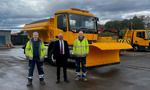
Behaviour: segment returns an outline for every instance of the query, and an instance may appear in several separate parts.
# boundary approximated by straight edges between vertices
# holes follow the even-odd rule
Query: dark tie
[[[63,44],[61,39],[61,55],[63,55]]]

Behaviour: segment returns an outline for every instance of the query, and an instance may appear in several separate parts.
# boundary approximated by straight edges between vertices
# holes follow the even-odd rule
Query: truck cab
[[[127,29],[127,31],[124,37],[124,39],[130,39],[131,41],[131,43],[130,43],[132,46],[134,51],[142,51],[145,50],[143,51],[148,50],[150,49],[150,30],[135,30],[131,29],[133,30]]]
[[[81,31],[81,29],[84,33],[85,38],[89,40],[89,43],[93,43],[90,41],[92,41],[96,42],[98,38],[97,22],[98,18],[94,17],[94,15],[90,13],[89,12],[89,11],[77,9],[75,8],[70,8],[72,9],[60,10],[55,12],[54,23],[55,23],[54,25],[55,29],[54,36],[55,39],[58,39],[58,34],[61,33],[64,35],[64,40],[66,40],[67,41],[69,45],[73,45],[74,42],[73,42],[78,36],[79,31]]]
[[[132,44],[134,51],[148,50],[150,49],[150,30],[134,30]]]

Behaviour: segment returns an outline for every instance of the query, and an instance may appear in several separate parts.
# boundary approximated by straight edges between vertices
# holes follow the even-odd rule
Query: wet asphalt
[[[74,64],[70,65],[67,70],[68,76],[70,83],[67,83],[63,81],[63,73],[61,69],[61,80],[59,84],[56,84],[56,67],[47,62],[44,62],[45,82],[47,83],[44,85],[40,85],[38,77],[38,73],[36,67],[35,68],[33,81],[33,85],[28,87],[26,86],[27,82],[28,68],[28,60],[26,60],[25,56],[23,53],[23,49],[19,48],[13,48],[11,49],[0,49],[0,90],[150,90],[150,52],[137,52],[129,51],[121,52],[120,57],[121,62],[120,64],[101,67],[88,68],[87,71],[87,75],[88,81],[86,82],[81,81],[77,82],[73,79],[75,79],[75,69]]]

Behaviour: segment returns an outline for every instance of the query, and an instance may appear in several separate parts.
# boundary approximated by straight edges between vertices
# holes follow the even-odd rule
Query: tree
[[[145,29],[150,29],[150,16],[142,16],[139,18],[142,18],[145,25],[144,26]]]
[[[98,28],[104,28],[104,25],[100,24],[98,24]]]
[[[127,27],[131,26],[131,23],[133,28],[134,26],[134,29],[144,29],[145,23],[144,22],[145,19],[145,22],[149,22],[149,23],[145,24],[147,25],[150,25],[150,20],[150,17],[144,18],[144,16],[137,17],[136,14],[133,18],[128,20],[129,19],[125,19],[122,21],[110,21],[106,22],[106,25],[105,23],[104,28],[111,29],[121,30],[124,29],[129,28]]]
[[[131,25],[135,28],[132,29],[144,29],[144,25],[143,18],[139,18],[135,15],[132,20],[131,18],[129,21],[129,22],[133,24]]]

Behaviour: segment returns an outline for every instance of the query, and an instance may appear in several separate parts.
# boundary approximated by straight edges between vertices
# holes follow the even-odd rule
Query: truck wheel
[[[140,51],[140,49],[138,45],[134,45],[136,46],[133,46],[133,50],[137,52],[138,51]]]
[[[55,66],[56,64],[54,61],[53,55],[54,57],[54,51],[52,49],[48,54],[48,60],[51,64]]]

